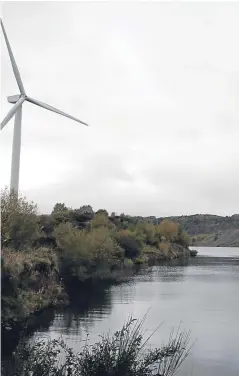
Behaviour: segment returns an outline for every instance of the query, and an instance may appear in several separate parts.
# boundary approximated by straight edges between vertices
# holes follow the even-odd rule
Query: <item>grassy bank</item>
[[[18,198],[7,190],[3,190],[1,194],[2,230],[1,238],[2,252],[2,322],[6,328],[11,323],[23,320],[32,313],[48,307],[66,303],[67,297],[65,290],[65,286],[76,283],[87,284],[93,284],[100,281],[118,280],[132,271],[135,265],[152,263],[179,257],[183,255],[189,256],[189,236],[181,230],[180,226],[169,220],[164,220],[158,224],[154,224],[150,219],[146,220],[129,216],[122,214],[118,216],[114,213],[110,215],[104,210],[95,211],[89,206],[84,206],[78,209],[67,208],[64,204],[56,203],[50,215],[39,215],[35,204],[20,196]]]
[[[17,252],[6,249],[2,249],[2,272],[1,276],[2,288],[1,306],[2,312],[2,324],[9,327],[18,321],[23,320],[31,314],[47,307],[61,305],[67,301],[67,296],[64,291],[64,287],[60,279],[59,272],[59,263],[56,255],[51,249],[40,248],[34,251]]]
[[[104,335],[99,342],[92,345],[87,342],[79,346],[79,353],[74,353],[72,349],[67,347],[63,340],[54,340],[47,342],[37,342],[29,344],[20,344],[14,353],[10,362],[3,363],[2,368],[2,376],[12,375],[17,376],[85,376],[149,376],[153,375],[164,376],[173,376],[177,371],[182,363],[189,354],[189,333],[185,332],[178,332],[175,336],[171,336],[167,344],[158,348],[146,350],[147,343],[151,336],[144,338],[143,327],[144,320],[139,322],[131,318],[126,323],[121,330],[116,332],[111,338],[109,335]]]

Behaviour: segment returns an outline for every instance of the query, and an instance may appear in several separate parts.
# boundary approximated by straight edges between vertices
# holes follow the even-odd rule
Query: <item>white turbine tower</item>
[[[1,19],[1,24],[11,63],[14,74],[19,88],[20,94],[8,97],[8,102],[14,104],[14,105],[6,116],[3,120],[1,124],[1,131],[14,115],[15,115],[12,152],[11,179],[10,186],[10,190],[15,192],[16,196],[18,194],[19,182],[20,157],[21,143],[21,134],[22,112],[22,105],[25,100],[31,103],[71,119],[87,126],[88,124],[47,104],[44,103],[27,96],[23,85],[17,65],[13,55],[7,35],[3,23]]]

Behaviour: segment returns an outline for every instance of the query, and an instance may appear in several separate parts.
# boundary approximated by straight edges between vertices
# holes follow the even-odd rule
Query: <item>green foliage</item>
[[[83,206],[78,209],[71,210],[71,219],[72,217],[71,223],[74,225],[79,228],[86,228],[91,220],[94,218],[94,212],[91,206],[90,205],[86,205],[84,206]]]
[[[34,241],[38,238],[39,234],[38,220],[37,213],[37,206],[32,202],[28,202],[25,197],[17,196],[14,191],[10,192],[7,188],[1,191],[1,247],[8,247],[16,250],[23,249],[27,247],[32,245]]]
[[[97,268],[105,269],[110,269],[119,266],[123,258],[123,251],[110,234],[110,231],[107,227],[93,228],[89,231],[77,229],[70,224],[61,224],[55,229],[54,234],[58,248],[60,252],[60,256],[62,268],[62,272],[64,276],[68,277],[72,275],[77,277],[82,280],[90,278]]]
[[[86,222],[92,220],[94,216],[94,212],[91,206],[89,205],[84,205],[78,209],[76,209],[74,210],[75,214],[77,217],[76,219],[79,221]]]
[[[155,225],[153,223],[141,222],[136,227],[136,231],[139,237],[140,235],[142,239],[146,244],[147,245],[156,245],[159,239],[158,238],[157,233],[157,229]]]
[[[96,214],[90,223],[90,229],[94,229],[103,228],[113,229],[115,227],[113,223],[111,222],[106,214],[101,212],[96,213]]]
[[[178,241],[179,245],[180,244],[183,246],[187,247],[191,245],[192,241],[191,242],[191,237],[184,231],[183,231],[180,226],[179,230]]]
[[[68,209],[64,203],[56,203],[53,208],[52,213],[52,215],[56,214],[63,213],[68,210]]]
[[[103,214],[107,217],[109,217],[109,215],[107,211],[108,210],[103,209],[99,209],[95,214],[97,215],[98,214]]]
[[[115,236],[120,246],[124,249],[126,258],[134,258],[138,256],[140,254],[141,250],[141,245],[142,245],[140,241],[134,233],[129,231],[130,230],[122,230],[115,234]]]
[[[132,259],[126,258],[124,258],[124,263],[123,261],[124,268],[129,269],[131,269],[132,268],[134,263],[133,263]]]
[[[103,335],[100,341],[91,346],[87,341],[79,353],[74,353],[72,349],[66,346],[63,340],[54,340],[46,342],[41,341],[30,344],[21,344],[15,352],[13,361],[2,369],[2,375],[6,376],[10,374],[16,376],[114,376],[173,376],[178,370],[182,363],[189,354],[189,346],[190,334],[187,332],[177,332],[175,336],[171,336],[167,345],[154,349],[146,350],[147,343],[151,336],[144,339],[142,328],[145,319],[138,321],[130,318],[122,328],[111,337],[109,335]],[[63,355],[63,360],[59,362],[59,355]]]
[[[19,197],[5,189],[1,193],[2,227],[2,246],[4,250],[2,260],[2,303],[4,320],[16,316],[22,317],[51,303],[52,299],[57,301],[57,294],[61,295],[58,280],[58,273],[64,280],[93,281],[101,279],[112,279],[119,275],[123,270],[133,268],[134,264],[139,264],[178,257],[189,244],[189,238],[179,225],[169,220],[165,220],[158,224],[154,217],[145,219],[122,214],[118,216],[114,213],[110,216],[103,208],[95,214],[91,206],[86,205],[76,209],[69,208],[63,203],[56,203],[50,215],[38,215],[36,205],[20,195]]]
[[[71,214],[70,209],[68,209],[64,203],[56,203],[52,211],[51,216],[54,222],[54,225],[58,225],[57,224],[69,222],[71,218]]]
[[[90,205],[86,205],[79,208],[80,209],[75,209],[67,208],[65,204],[59,203],[57,203],[54,207],[51,216],[54,220],[55,221],[55,225],[57,225],[61,223],[68,223],[68,222],[79,228],[86,228],[88,224],[88,222],[92,220],[94,216],[94,213],[92,208]]]
[[[135,264],[138,265],[145,264],[146,260],[145,256],[144,258],[137,257],[134,261]]]

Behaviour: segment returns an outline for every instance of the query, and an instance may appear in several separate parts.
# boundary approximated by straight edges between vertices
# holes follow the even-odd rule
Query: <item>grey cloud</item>
[[[127,172],[126,167],[125,169],[124,163],[120,155],[115,155],[112,153],[103,152],[94,155],[94,157],[91,157],[85,160],[84,171],[84,179],[88,180],[93,179],[97,179],[98,183],[103,180],[109,180],[113,179],[116,180],[129,181],[129,182],[133,181],[133,176]]]
[[[84,127],[44,110],[24,103],[20,186],[22,192],[39,203],[40,211],[49,211],[56,201],[62,201],[70,206],[93,205],[95,209],[104,207],[110,211],[147,215],[165,215],[209,212],[228,214],[238,211],[238,178],[239,156],[238,140],[239,132],[239,55],[237,46],[239,4],[127,2],[13,2],[3,4],[3,18],[26,89],[31,96],[48,103],[90,123],[91,127]],[[1,87],[2,115],[11,107],[6,102],[6,96],[14,94],[17,90],[4,43],[2,47]],[[1,187],[9,183],[10,175],[12,131],[13,127],[12,121],[1,134]]]

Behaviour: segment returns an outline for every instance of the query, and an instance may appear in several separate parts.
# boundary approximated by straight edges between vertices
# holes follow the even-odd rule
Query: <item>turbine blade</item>
[[[29,102],[46,109],[50,111],[54,112],[71,119],[80,123],[84,125],[88,126],[88,124],[66,113],[62,112],[62,111],[55,108],[49,105],[34,99],[28,97],[25,99]]]
[[[3,24],[2,19],[1,20],[1,25],[3,32],[5,40],[10,58],[14,74],[19,88],[21,94],[25,94],[25,91],[23,85],[18,68],[12,52],[8,38]]]
[[[20,98],[16,103],[11,109],[9,112],[3,120],[1,124],[1,131],[4,127],[10,120],[15,114],[20,106],[21,106],[25,99],[24,97],[20,97]]]

